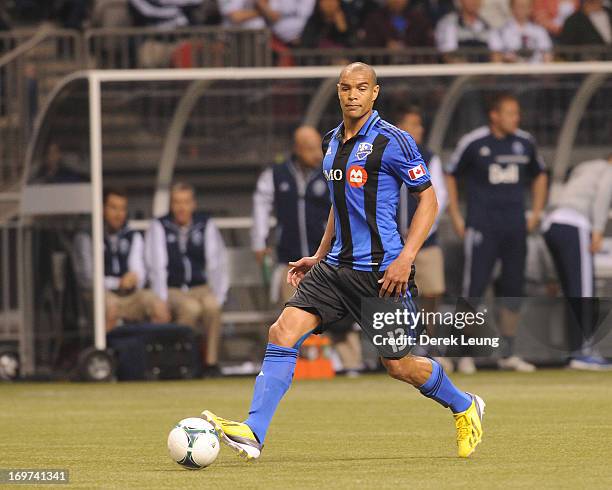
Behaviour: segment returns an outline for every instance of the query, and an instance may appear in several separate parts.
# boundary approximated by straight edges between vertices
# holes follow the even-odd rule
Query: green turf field
[[[437,488],[612,488],[612,373],[583,373],[558,370],[526,374],[490,372],[452,378],[463,388],[480,394],[487,403],[483,442],[469,461],[456,459],[454,426],[450,412],[419,395],[413,388],[379,374],[353,379],[296,382],[282,403],[268,436],[261,461],[246,465],[225,447],[214,465],[201,471],[187,471],[167,457],[166,439],[169,429],[181,418],[197,415],[205,407],[229,418],[244,418],[251,394],[252,379],[227,379],[210,381],[108,384],[0,384],[0,468],[69,468],[72,488],[156,488],[179,489],[204,488]]]

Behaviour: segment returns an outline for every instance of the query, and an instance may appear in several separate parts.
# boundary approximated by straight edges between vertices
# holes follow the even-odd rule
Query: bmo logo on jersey
[[[494,185],[503,184],[515,184],[519,182],[519,168],[517,164],[511,164],[504,167],[498,164],[491,164],[489,167],[489,182]]]
[[[363,187],[367,181],[368,175],[366,170],[362,167],[358,165],[353,165],[347,169],[348,178],[348,182],[351,187],[357,187],[355,188]],[[339,181],[343,180],[343,171],[340,169],[331,169],[327,170],[323,170],[324,175],[327,181]]]
[[[324,176],[327,181],[341,181],[343,178],[343,171],[340,169],[331,169],[327,170],[323,170]]]
[[[367,173],[364,168],[357,165],[354,165],[348,168],[348,181],[350,186],[358,188],[364,186],[367,181]]]

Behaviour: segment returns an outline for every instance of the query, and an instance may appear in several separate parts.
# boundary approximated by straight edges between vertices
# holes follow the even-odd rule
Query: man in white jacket
[[[208,375],[218,375],[218,354],[221,331],[221,307],[225,300],[229,286],[229,279],[226,249],[219,230],[207,215],[195,212],[196,208],[195,191],[191,185],[184,183],[177,183],[172,186],[171,195],[170,214],[153,220],[145,238],[145,256],[152,288],[157,295],[167,301],[173,318],[176,323],[197,328],[202,324],[206,333],[206,360]]]
[[[583,162],[575,167],[560,191],[555,193],[551,199],[548,213],[542,223],[542,231],[556,267],[564,296],[568,299],[574,321],[568,321],[568,334],[572,358],[569,366],[576,369],[599,370],[612,369],[612,365],[599,356],[593,349],[592,338],[594,333],[593,302],[585,298],[594,298],[594,272],[593,255],[601,250],[612,199],[612,153],[608,158]]]

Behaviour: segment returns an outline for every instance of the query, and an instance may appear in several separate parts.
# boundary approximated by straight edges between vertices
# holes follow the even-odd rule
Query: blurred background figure
[[[295,293],[295,288],[286,281],[289,268],[288,263],[315,254],[324,233],[331,206],[327,184],[322,172],[321,136],[315,128],[308,126],[300,126],[294,133],[294,144],[291,156],[282,164],[266,169],[259,177],[253,199],[253,214],[252,247],[259,265],[266,266],[266,259],[272,251],[267,245],[270,226],[270,218],[273,214],[277,219],[275,247],[278,264],[273,275],[271,299],[282,306]],[[352,322],[339,322],[331,329],[335,348],[339,355],[344,369],[352,372],[361,369],[361,350],[359,333],[353,330]]]
[[[158,296],[167,302],[174,322],[197,329],[203,327],[205,332],[206,356],[205,354],[206,375],[211,376],[219,375],[218,358],[219,344],[221,335],[221,309],[226,298],[229,285],[229,278],[226,247],[218,229],[208,216],[202,213],[196,213],[197,206],[194,188],[188,184],[181,182],[172,185],[171,194],[170,213],[163,217],[153,220],[145,238],[145,256],[152,288]]]
[[[438,22],[435,32],[436,47],[443,55],[445,62],[488,61],[489,56],[484,56],[480,54],[469,54],[470,49],[478,48],[487,51],[490,37],[490,27],[480,16],[481,0],[460,0],[458,10],[450,13],[445,16]]]
[[[298,44],[307,21],[314,9],[315,0],[226,0],[218,3],[223,17],[223,23],[227,26],[254,29],[262,29],[268,26],[277,40],[287,45],[293,45]]]
[[[58,142],[51,142],[47,148],[42,165],[34,180],[37,183],[51,184],[66,183],[72,183],[85,182],[89,179],[73,165],[68,164],[60,146]]]
[[[416,47],[433,46],[433,29],[425,10],[419,6],[413,6],[411,0],[385,0],[384,6],[369,15],[364,21],[365,31],[365,44],[369,46],[400,50],[407,47]]]
[[[591,45],[610,46],[612,43],[612,11],[608,8],[604,6],[603,0],[583,0],[579,9],[567,18],[563,26],[560,36],[560,43],[567,45]]]
[[[397,127],[407,132],[413,137],[426,164],[430,174],[432,183],[438,202],[438,216],[425,242],[417,255],[414,263],[416,270],[415,281],[418,288],[418,302],[420,307],[427,312],[437,311],[439,301],[446,290],[444,272],[444,261],[443,252],[438,240],[437,230],[439,225],[439,218],[445,211],[448,201],[443,165],[439,157],[423,145],[424,141],[424,129],[420,107],[412,106],[405,109],[400,113],[396,123]],[[408,231],[417,204],[404,185],[401,190],[400,205],[400,229]],[[442,357],[436,357],[437,361],[441,363],[447,372],[452,372],[454,368],[452,360]],[[435,336],[435,332],[428,332],[430,336]]]
[[[557,40],[567,18],[574,13],[579,6],[579,0],[534,0],[533,7],[533,16],[535,22],[545,28],[553,40]]]
[[[130,11],[134,21],[134,26],[141,26],[150,27],[162,30],[170,30],[195,24],[195,14],[202,4],[202,0],[129,0]]]
[[[612,370],[612,364],[604,359],[593,346],[597,315],[597,301],[594,289],[594,268],[593,255],[602,249],[604,234],[612,199],[612,154],[606,159],[602,159],[584,162],[576,166],[572,171],[567,182],[552,196],[547,215],[542,224],[542,230],[554,262],[564,296],[568,299],[569,307],[566,320],[569,345],[571,356],[569,366],[574,369],[597,370]]]
[[[526,235],[537,228],[546,199],[547,177],[544,163],[539,155],[533,138],[526,132],[519,129],[520,109],[517,99],[509,94],[500,94],[494,99],[489,112],[490,126],[478,128],[461,138],[449,164],[447,180],[449,200],[449,211],[456,234],[464,240],[465,257],[462,295],[467,298],[482,298],[491,280],[494,267],[498,259],[502,262],[502,269],[498,294],[502,298],[503,306],[499,308],[500,332],[504,339],[502,356],[498,361],[499,368],[527,372],[535,370],[534,366],[514,354],[514,342],[520,318],[519,313],[520,304],[518,298],[523,297],[526,250]],[[467,187],[467,217],[465,221],[460,211],[456,178],[465,175]],[[530,187],[532,196],[532,209],[529,220],[525,223],[525,190]],[[474,372],[475,368],[472,358],[466,357],[460,360],[459,369],[465,372]]]
[[[109,189],[104,192],[103,205],[104,229],[104,262],[105,312],[106,330],[110,331],[122,320],[129,323],[139,322],[164,323],[169,322],[170,316],[166,304],[149,289],[144,289],[146,274],[144,259],[144,243],[141,233],[127,227],[127,215],[128,197],[124,190],[116,189]],[[78,233],[75,238],[75,268],[79,284],[91,299],[93,279],[93,251],[90,233]]]
[[[552,51],[553,47],[551,39],[545,29],[531,21],[532,13],[532,0],[511,0],[512,18],[505,23],[501,28],[492,31],[489,41],[489,48],[492,52],[491,60],[495,62],[528,62],[535,63],[552,61],[553,57]]]
[[[354,36],[354,27],[350,23],[350,18],[345,11],[340,0],[318,0],[315,10],[308,20],[305,27],[302,35],[301,46],[305,48],[340,48],[353,46],[355,41]]]

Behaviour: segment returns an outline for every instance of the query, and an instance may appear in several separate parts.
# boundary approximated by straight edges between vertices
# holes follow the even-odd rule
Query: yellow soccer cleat
[[[248,462],[259,458],[263,445],[259,442],[249,426],[243,423],[229,420],[219,417],[206,409],[200,416],[213,425],[220,440]]]
[[[469,408],[463,412],[454,414],[455,421],[457,432],[457,436],[458,456],[464,458],[469,457],[474,451],[477,445],[481,442],[483,433],[482,424],[485,408],[485,403],[479,396],[468,393],[473,400]]]

